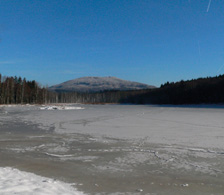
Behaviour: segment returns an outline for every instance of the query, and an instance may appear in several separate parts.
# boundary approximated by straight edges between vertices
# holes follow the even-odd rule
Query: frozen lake
[[[73,188],[88,194],[143,194],[158,195],[162,194],[169,195],[190,194],[199,195],[224,194],[224,108],[169,107],[142,105],[72,105],[51,107],[47,106],[0,106],[0,167],[11,167],[45,177],[72,184]],[[9,170],[0,171],[1,173]]]

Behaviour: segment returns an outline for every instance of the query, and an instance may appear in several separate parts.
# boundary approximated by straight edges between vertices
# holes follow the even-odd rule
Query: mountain
[[[120,79],[115,77],[81,77],[83,78],[79,78],[72,80],[67,81],[57,85],[52,86],[48,89],[59,92],[98,92],[108,90],[135,90],[146,89],[155,88],[155,86],[153,86],[136,82],[129,81]]]

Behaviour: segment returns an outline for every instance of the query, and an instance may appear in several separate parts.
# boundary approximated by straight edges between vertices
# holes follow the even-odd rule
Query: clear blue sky
[[[167,81],[176,81],[208,76],[213,76],[224,73],[224,1],[210,0],[0,0],[0,73],[9,76],[20,76],[36,80],[42,84],[52,85],[68,80],[85,76],[114,76],[124,79],[146,83],[158,86]]]

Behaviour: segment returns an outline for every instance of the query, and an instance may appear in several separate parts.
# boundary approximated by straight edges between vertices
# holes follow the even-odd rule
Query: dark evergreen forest
[[[0,104],[36,104],[59,103],[90,103],[94,104],[99,103],[121,103],[144,104],[213,104],[224,103],[224,75],[213,77],[202,78],[189,80],[185,81],[174,82],[162,84],[160,88],[150,89],[144,90],[122,91],[106,91],[95,93],[59,92],[49,91],[46,87],[42,87],[35,81],[28,81],[24,78],[18,77],[2,77],[0,73]]]
[[[18,77],[3,77],[0,73],[0,104],[25,104],[29,103],[32,104],[39,103],[43,103],[47,97],[47,91],[46,89],[42,88],[34,81],[28,81],[24,78]]]
[[[164,84],[159,88],[155,89],[149,91],[144,94],[137,95],[126,99],[121,100],[121,102],[126,102],[138,104],[176,104],[174,105],[183,104],[217,104],[224,103],[224,75],[219,75],[221,76],[202,78],[195,79],[184,81],[175,82],[170,83],[168,82]]]

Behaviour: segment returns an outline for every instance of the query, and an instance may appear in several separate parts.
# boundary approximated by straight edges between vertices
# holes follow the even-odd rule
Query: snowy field
[[[0,168],[0,194],[3,195],[13,195],[11,194],[26,195],[36,194],[43,195],[79,195],[83,194],[83,193],[75,191],[76,190],[69,185],[52,179],[41,177],[31,173],[22,172],[16,169],[13,169],[8,167],[6,168]]]
[[[190,194],[200,195],[215,194],[220,195],[224,193],[224,107],[182,107],[138,105],[74,105],[12,106],[0,106],[0,168],[0,194],[42,194],[147,194],[154,195],[165,194],[169,195]]]

